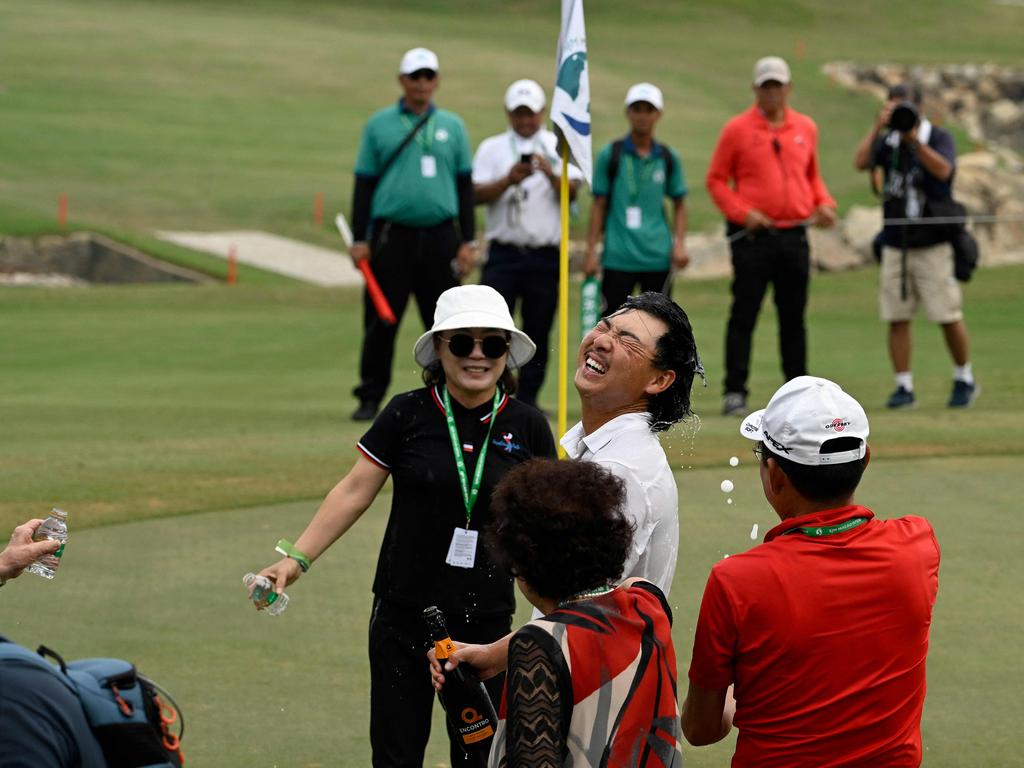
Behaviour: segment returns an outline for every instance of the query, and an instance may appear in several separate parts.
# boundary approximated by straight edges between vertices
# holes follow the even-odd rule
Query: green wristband
[[[285,539],[278,540],[275,550],[279,553],[287,557],[294,559],[299,564],[301,569],[304,573],[310,569],[311,562],[309,557],[295,548],[293,544]]]

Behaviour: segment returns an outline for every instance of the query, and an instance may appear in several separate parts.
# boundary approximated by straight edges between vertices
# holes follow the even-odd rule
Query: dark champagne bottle
[[[453,670],[445,672],[445,683],[438,696],[451,726],[457,735],[464,750],[468,753],[487,752],[490,748],[497,722],[495,710],[485,687],[468,664],[460,664]],[[424,610],[424,618],[429,628],[437,660],[442,666],[456,648],[449,635],[443,613],[434,605]]]

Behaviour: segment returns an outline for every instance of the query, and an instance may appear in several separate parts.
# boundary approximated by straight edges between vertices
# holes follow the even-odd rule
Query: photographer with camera
[[[561,163],[557,155],[557,140],[553,133],[543,128],[546,100],[544,90],[534,80],[524,79],[512,83],[506,91],[504,105],[510,129],[482,141],[473,160],[474,199],[476,204],[487,204],[486,237],[489,242],[488,257],[482,272],[481,283],[498,290],[514,315],[519,300],[524,332],[538,345],[534,358],[521,369],[517,399],[537,408],[537,397],[545,376],[549,344],[548,340],[557,304],[560,232],[560,185]],[[574,198],[583,176],[579,168],[569,165],[569,199]]]
[[[883,216],[887,220],[922,220],[922,224],[902,223],[883,226],[880,289],[880,318],[889,324],[888,346],[897,386],[885,405],[890,409],[912,407],[916,404],[911,367],[911,320],[920,302],[930,320],[940,325],[954,365],[953,388],[947,405],[952,408],[970,406],[980,392],[971,370],[968,333],[963,320],[961,288],[955,278],[949,227],[929,224],[926,219],[942,217],[936,206],[951,203],[956,156],[953,137],[921,115],[921,92],[917,87],[897,85],[891,88],[873,126],[857,147],[853,163],[858,170],[882,173]],[[872,187],[879,192],[873,174]]]

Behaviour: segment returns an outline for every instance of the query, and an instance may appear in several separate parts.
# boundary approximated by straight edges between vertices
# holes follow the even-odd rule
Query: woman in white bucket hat
[[[261,571],[274,581],[279,592],[294,581],[365,512],[390,476],[394,482],[391,509],[373,584],[374,599],[370,622],[371,738],[374,765],[421,764],[430,729],[433,690],[423,645],[428,635],[422,609],[436,604],[445,614],[451,634],[467,642],[489,643],[509,633],[515,605],[511,577],[491,556],[477,535],[490,520],[490,491],[510,469],[534,457],[555,457],[555,444],[548,423],[539,411],[510,397],[516,385],[513,372],[531,359],[536,345],[514,324],[505,300],[491,287],[467,284],[446,290],[437,300],[433,326],[415,342],[414,357],[423,368],[425,387],[394,396],[358,443],[359,459],[346,476],[332,489],[296,543],[280,542],[286,557]],[[475,766],[452,740],[452,764]],[[493,701],[499,701],[504,676],[486,682]]]

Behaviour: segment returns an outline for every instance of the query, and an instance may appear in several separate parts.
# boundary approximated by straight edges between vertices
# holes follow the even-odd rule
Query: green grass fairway
[[[187,716],[185,751],[190,765],[253,768],[369,765],[366,636],[373,568],[390,498],[385,493],[352,531],[289,590],[292,603],[280,619],[254,613],[246,602],[240,576],[272,560],[275,539],[300,529],[314,508],[314,501],[211,513],[72,532],[62,569],[51,584],[28,574],[3,590],[3,632],[28,646],[44,642],[68,656],[107,655],[127,657],[169,689]],[[916,512],[931,517],[944,551],[929,663],[929,690],[923,725],[927,767],[1001,768],[1022,764],[1014,724],[1024,715],[1020,697],[1004,694],[1024,684],[1017,652],[1022,625],[1018,593],[1022,578],[1017,502],[1022,484],[1006,480],[1017,470],[1019,456],[873,461],[859,497],[884,517]],[[737,435],[725,451],[711,457],[718,466],[678,472],[682,517],[679,568],[670,600],[675,615],[674,636],[681,676],[686,674],[699,598],[708,569],[720,556],[748,549],[751,524],[759,523],[762,534],[772,523],[745,440]],[[686,764],[697,768],[727,765],[733,738],[709,749],[686,748]],[[437,707],[426,766],[447,766],[447,744]],[[718,484],[727,475],[735,479],[734,505],[727,505]],[[734,471],[726,464],[730,449],[744,462]],[[999,717],[991,717],[991,701],[999,698]]]
[[[365,650],[370,580],[390,500],[387,491],[350,533],[291,592],[294,603],[280,620],[254,614],[245,602],[240,576],[273,560],[276,539],[297,535],[327,488],[350,467],[361,428],[347,420],[355,376],[360,308],[355,291],[241,285],[195,288],[0,289],[4,330],[0,345],[5,374],[0,391],[1,530],[59,504],[70,511],[71,537],[64,566],[52,584],[27,575],[3,590],[3,632],[28,645],[44,642],[70,655],[128,656],[171,690],[190,718],[186,747],[192,765],[230,767],[367,764],[367,678]],[[944,549],[924,723],[928,766],[1020,766],[1014,724],[1024,713],[1019,697],[1005,694],[1023,683],[1018,661],[1022,538],[1015,511],[1024,487],[1017,468],[1024,450],[1019,334],[1024,267],[981,270],[966,290],[975,366],[985,392],[968,412],[948,412],[949,367],[936,330],[923,322],[915,326],[918,409],[890,414],[880,407],[892,385],[875,310],[875,272],[815,276],[809,318],[812,372],[835,378],[865,403],[872,421],[873,459],[859,498],[884,516],[918,513],[932,518]],[[736,434],[737,421],[718,416],[727,287],[724,281],[681,282],[675,296],[691,314],[711,382],[694,394],[699,419],[675,428],[663,440],[681,490],[682,542],[672,602],[680,672],[685,675],[702,584],[714,560],[749,547],[752,523],[767,531],[773,519],[760,494],[748,442]],[[773,311],[767,306],[756,336],[752,402],[764,402],[779,384]],[[417,385],[409,350],[419,331],[409,313],[401,331],[395,391]],[[686,753],[689,766],[722,766],[730,753],[729,743]],[[446,755],[439,719],[427,765],[442,765]],[[731,506],[718,486],[727,476],[737,483]],[[727,466],[732,454],[742,459],[736,471]],[[542,400],[554,403],[552,381]]]
[[[441,57],[443,76],[438,102],[464,115],[474,144],[505,127],[500,100],[509,81],[533,76],[551,92],[559,5],[551,0],[440,0],[423,7],[395,0],[294,0],[290,2],[223,0],[91,0],[0,1],[0,221],[17,230],[55,219],[58,195],[67,194],[73,221],[120,231],[257,228],[322,243],[337,243],[330,221],[318,229],[312,221],[314,195],[325,192],[327,210],[348,210],[358,132],[369,115],[399,96],[394,77],[402,51],[415,45],[433,47]],[[816,0],[780,0],[768,6],[754,0],[642,1],[586,0],[595,148],[626,131],[621,102],[630,83],[651,79],[665,91],[666,109],[658,134],[681,153],[692,192],[689,205],[697,229],[719,222],[701,181],[723,120],[750,104],[749,74],[755,58],[772,52],[790,58],[795,73],[793,105],[811,114],[820,125],[823,175],[842,207],[869,200],[868,184],[851,166],[852,148],[869,125],[878,104],[830,85],[819,69],[827,60],[1020,63],[1021,7],[982,0],[833,3]]]

